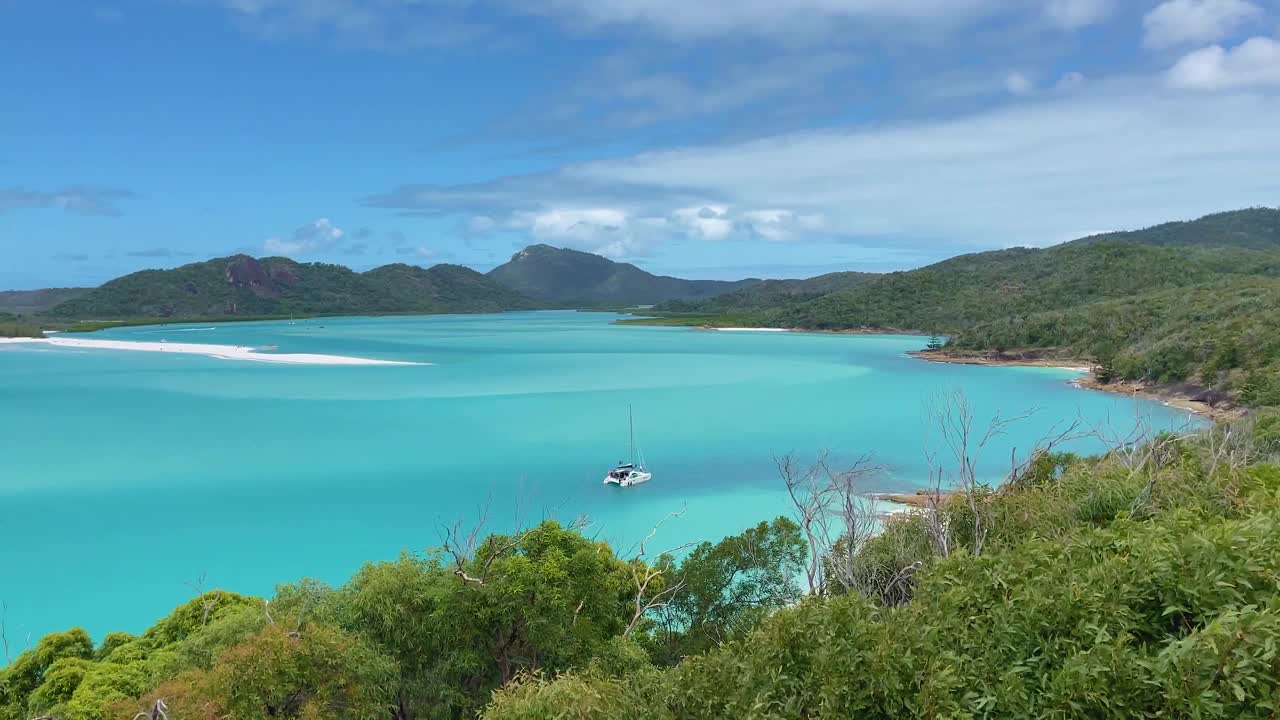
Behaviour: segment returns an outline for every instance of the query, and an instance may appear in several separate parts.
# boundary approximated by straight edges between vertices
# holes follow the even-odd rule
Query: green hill
[[[0,291],[0,314],[21,315],[31,315],[46,311],[61,303],[88,292],[90,288],[47,288],[49,289]]]
[[[657,309],[677,314],[695,311],[718,314],[725,324],[749,324],[803,329],[912,331],[950,335],[949,351],[971,353],[1015,351],[1095,359],[1108,365],[1104,374],[1123,379],[1171,383],[1192,380],[1255,404],[1280,404],[1280,268],[1280,210],[1257,208],[1211,215],[1194,221],[1163,224],[1143,230],[1094,236],[1044,249],[1016,248],[961,256],[919,269],[859,279],[853,286],[809,298],[797,293],[753,293],[754,288],[694,303],[667,303]],[[718,322],[699,316],[698,322]]]
[[[1152,245],[1178,247],[1231,247],[1268,250],[1280,249],[1280,208],[1261,207],[1212,214],[1190,221],[1171,222],[1136,231],[1109,233],[1083,238],[1075,243],[1087,243],[1113,241],[1137,242]]]
[[[478,272],[457,265],[439,265],[426,269],[401,264],[385,266],[361,274],[342,266],[318,263],[299,263],[286,258],[255,259],[244,254],[186,265],[170,270],[146,270],[118,278],[52,308],[48,316],[62,320],[160,318],[243,317],[300,314],[492,312],[536,307],[532,301],[494,283]]]
[[[562,306],[587,305],[639,305],[709,297],[733,291],[760,282],[753,279],[731,282],[707,280],[689,280],[651,274],[631,264],[615,262],[594,254],[542,245],[532,245],[513,255],[510,261],[490,271],[487,276],[504,287],[537,300]]]
[[[880,274],[856,272],[837,272],[806,279],[764,280],[725,294],[699,300],[675,300],[662,304],[663,309],[674,312],[711,313],[733,312],[766,308],[811,300],[833,292],[859,287],[879,278]]]

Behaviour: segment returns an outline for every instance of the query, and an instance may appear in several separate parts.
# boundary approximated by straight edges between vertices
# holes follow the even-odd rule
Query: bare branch
[[[534,529],[524,528],[517,524],[511,535],[488,535],[483,542],[479,539],[486,526],[492,501],[492,494],[477,510],[477,522],[464,532],[460,519],[451,526],[440,523],[438,529],[442,549],[452,560],[455,575],[470,584],[483,585],[494,562],[517,548]],[[578,516],[564,528],[569,531],[581,531],[590,525],[590,518],[584,514]],[[477,564],[478,557],[478,575],[469,574],[468,568]],[[519,501],[517,501],[516,519],[520,517]],[[550,517],[544,510],[543,521],[547,521]]]
[[[955,389],[941,394],[926,404],[927,412],[938,432],[940,438],[955,466],[955,486],[965,499],[973,519],[973,543],[972,552],[976,556],[981,554],[989,528],[978,501],[978,496],[983,487],[977,478],[977,464],[983,452],[992,441],[1006,434],[1011,426],[1036,414],[1036,408],[1008,417],[996,412],[979,435],[975,430],[975,420],[972,408],[963,390]],[[949,543],[938,534],[946,530],[946,522],[941,516],[941,488],[944,471],[935,454],[930,454],[931,474],[937,474],[930,482],[936,489],[930,500],[930,533],[936,548],[940,545],[944,553],[949,553]],[[1017,465],[1012,461],[1012,470],[1016,475]]]
[[[688,507],[678,511],[670,512],[655,525],[644,539],[640,541],[629,563],[635,594],[633,600],[633,617],[622,635],[629,636],[647,613],[667,606],[683,588],[685,584],[683,580],[650,595],[650,590],[653,583],[664,576],[664,570],[656,565],[645,562],[648,544],[667,521],[673,518],[683,518]],[[694,542],[688,542],[659,553],[658,557],[673,554],[693,546]]]
[[[194,590],[198,598],[201,602],[203,610],[202,625],[207,625],[211,614],[218,601],[218,597],[216,594],[210,597],[206,597],[205,583],[207,574],[202,572],[195,581],[185,583]]]
[[[5,621],[5,617],[7,614],[7,604],[0,602],[0,642],[3,646],[5,658],[7,664],[12,664],[13,660],[10,650]]]
[[[167,705],[163,699],[157,699],[152,707],[149,711],[144,711],[137,713],[132,720],[169,720]]]

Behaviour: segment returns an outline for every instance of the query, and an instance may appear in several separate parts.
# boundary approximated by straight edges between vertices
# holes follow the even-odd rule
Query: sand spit
[[[39,344],[60,347],[88,349],[137,351],[200,355],[222,359],[284,364],[296,364],[340,366],[402,366],[431,364],[402,361],[395,361],[331,355],[312,354],[264,353],[253,347],[208,344],[130,341],[60,337],[40,338],[0,338],[0,344]]]

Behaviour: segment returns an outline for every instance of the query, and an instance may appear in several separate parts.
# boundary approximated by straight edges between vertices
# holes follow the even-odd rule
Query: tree
[[[693,549],[673,572],[672,583],[682,589],[667,605],[654,613],[656,625],[652,640],[654,658],[666,664],[672,664],[686,656],[699,654],[730,640],[743,637],[769,614],[798,600],[803,593],[797,581],[805,559],[806,549],[800,527],[789,518],[779,517],[716,543],[704,542]]]
[[[392,705],[395,718],[452,718],[478,711],[493,690],[525,672],[557,673],[589,661],[625,630],[630,619],[631,571],[606,544],[592,541],[552,520],[529,529],[479,539],[480,531],[448,532],[447,551],[424,556],[404,555],[398,561],[368,564],[317,610],[318,616],[368,640],[399,664]]]
[[[1110,384],[1119,379],[1118,373],[1116,367],[1116,359],[1114,354],[1108,353],[1098,358],[1093,367],[1093,376],[1100,384]]]
[[[393,697],[395,663],[363,641],[335,628],[312,624],[296,630],[274,623],[246,642],[223,653],[211,670],[190,672],[164,683],[139,701],[118,704],[123,714],[164,706],[170,720],[205,718],[288,718],[362,720],[383,720]]]
[[[927,343],[927,349],[931,351],[940,351],[945,347],[945,342],[936,333],[931,335]]]

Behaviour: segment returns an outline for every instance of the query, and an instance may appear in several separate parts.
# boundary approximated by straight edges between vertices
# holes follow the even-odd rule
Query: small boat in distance
[[[636,463],[636,447],[634,437],[634,422],[631,408],[629,404],[628,412],[630,431],[630,445],[631,457],[630,462],[620,463],[615,469],[608,472],[603,482],[607,485],[615,485],[621,487],[628,487],[646,482],[652,478],[652,473],[645,470],[642,454],[639,464]]]

